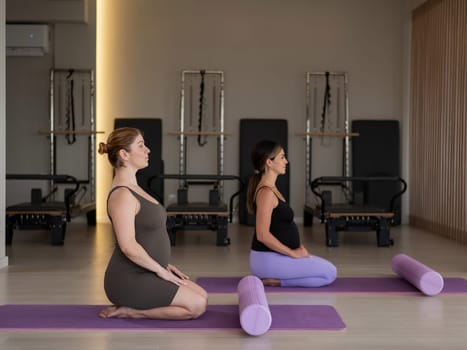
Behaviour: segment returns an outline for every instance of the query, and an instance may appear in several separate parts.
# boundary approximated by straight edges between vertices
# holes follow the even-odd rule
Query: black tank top
[[[294,215],[293,211],[287,203],[283,201],[277,196],[279,203],[273,210],[271,215],[270,232],[275,237],[283,244],[291,249],[297,249],[300,245],[300,238],[298,228],[294,221]],[[257,239],[256,230],[255,231],[253,237],[251,249],[257,251],[273,251]]]

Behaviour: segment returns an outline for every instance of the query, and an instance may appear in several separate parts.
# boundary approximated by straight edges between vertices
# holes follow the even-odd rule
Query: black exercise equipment
[[[352,120],[352,131],[359,133],[360,137],[352,138],[352,176],[361,177],[401,177],[400,152],[400,143],[399,122],[396,120]],[[353,195],[362,198],[365,205],[371,206],[382,207],[387,206],[393,194],[400,190],[400,182],[394,182],[389,183],[375,182],[366,183],[359,182],[355,182],[352,189]],[[401,200],[400,196],[394,204],[394,217],[393,224],[401,224]]]
[[[136,176],[139,185],[146,191],[156,198],[159,202],[164,203],[164,184],[162,179],[153,179],[149,186],[149,179],[156,173],[164,173],[164,165],[162,159],[162,120],[155,118],[116,118],[114,124],[114,128],[127,127],[131,127],[139,129],[143,134],[146,146],[150,149],[149,158],[149,164],[146,168],[139,170]]]
[[[395,208],[397,202],[406,190],[407,186],[406,182],[400,177],[319,177],[311,182],[311,188],[314,194],[320,199],[319,214],[319,219],[325,223],[326,235],[326,245],[333,247],[338,246],[338,231],[367,231],[376,230],[378,246],[389,246],[394,243],[390,236],[390,228],[395,216]],[[319,186],[338,186],[346,190],[350,183],[354,184],[353,188],[356,188],[355,184],[359,184],[360,188],[372,188],[375,183],[391,188],[396,188],[395,186],[391,186],[394,182],[398,184],[399,189],[393,192],[387,203],[379,207],[368,203],[364,203],[361,197],[354,193],[355,202],[348,204],[333,204],[329,196],[322,194],[326,191],[319,191]]]
[[[31,201],[27,203],[22,203],[6,207],[6,244],[10,246],[12,242],[14,229],[47,229],[51,231],[51,245],[63,245],[66,231],[67,222],[70,222],[73,215],[73,199],[79,188],[80,184],[78,180],[74,177],[69,175],[45,175],[23,174],[6,174],[6,180],[43,180],[52,182],[54,184],[63,184],[73,186],[72,188],[66,188],[64,194],[64,202],[46,201],[51,196],[42,197],[41,189],[33,188],[31,191]]]
[[[176,244],[176,232],[180,230],[209,230],[217,232],[216,245],[221,246],[230,245],[230,239],[227,232],[228,222],[232,222],[232,217],[233,199],[243,190],[243,184],[240,177],[232,175],[181,175],[161,174],[150,177],[148,184],[150,188],[152,182],[158,180],[184,180],[185,187],[179,188],[177,198],[177,203],[166,206],[167,214],[167,229],[172,246]],[[221,201],[218,189],[220,181],[225,181],[227,180],[235,180],[239,182],[240,186],[240,190],[233,194],[230,199],[229,207]],[[212,189],[209,192],[209,200],[205,202],[190,202],[188,199],[188,187],[197,185],[212,185]]]
[[[240,119],[240,151],[239,156],[240,164],[239,168],[241,181],[247,186],[250,178],[254,173],[251,157],[251,153],[255,144],[262,140],[269,140],[280,143],[287,155],[288,144],[288,125],[286,119]],[[239,207],[239,221],[241,224],[254,225],[255,221],[254,215],[249,214],[246,207],[246,191],[240,192]],[[289,199],[289,190],[290,166],[285,175],[279,176],[276,183],[278,189],[284,196],[287,202]]]

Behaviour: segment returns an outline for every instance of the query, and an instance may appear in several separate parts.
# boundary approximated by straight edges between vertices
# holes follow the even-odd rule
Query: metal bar
[[[49,171],[50,175],[55,175],[55,137],[53,133],[55,129],[54,112],[55,114],[54,101],[55,101],[54,94],[54,70],[50,70],[50,88],[49,92],[50,96],[49,95],[50,101],[50,117],[49,124],[50,129],[49,140],[50,138],[49,146],[50,166]],[[49,192],[52,192],[53,186],[53,182],[49,180]]]
[[[219,122],[220,132],[224,133],[224,125],[225,127],[224,120],[224,74],[222,71],[220,74],[220,109],[221,107],[220,114],[220,120]],[[220,135],[218,139],[219,141],[219,164],[218,175],[223,175],[224,169],[224,137]],[[223,183],[220,184],[219,192],[222,199],[223,197]]]
[[[306,137],[305,143],[306,151],[305,167],[305,171],[306,185],[307,183],[305,194],[305,204],[309,204],[310,194],[308,186],[312,177],[311,158],[312,147],[311,143],[312,141],[310,133],[311,132],[310,119],[310,77],[309,73],[306,73],[306,122],[305,120],[306,126],[306,133],[305,137]]]
[[[349,110],[349,106],[348,83],[348,74],[343,72],[344,76],[344,93],[345,107],[344,128],[346,135],[344,140],[345,148],[344,159],[344,163],[343,176],[350,176],[350,139],[349,135],[350,131]]]
[[[215,70],[204,70],[205,72],[205,74],[218,74],[223,76],[224,72],[223,71]],[[201,70],[182,70],[182,74],[201,74]]]
[[[182,71],[181,78],[180,101],[180,132],[183,133],[184,131],[184,103],[185,95],[184,91],[185,87],[185,75],[185,71]],[[185,137],[180,135],[179,140],[179,173],[184,174],[186,170],[186,166],[185,149]],[[178,187],[183,187],[184,185],[181,180]]]

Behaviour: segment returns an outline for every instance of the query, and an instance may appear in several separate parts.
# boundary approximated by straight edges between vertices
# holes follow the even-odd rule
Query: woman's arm
[[[309,255],[305,248],[302,246],[296,249],[292,249],[283,244],[269,231],[273,209],[278,205],[278,200],[272,190],[265,187],[259,190],[256,196],[255,202],[256,204],[256,235],[258,240],[272,250],[281,254],[296,258],[305,257]]]
[[[119,247],[128,259],[140,266],[155,273],[161,278],[179,285],[184,283],[181,278],[175,275],[166,268],[162,266],[152,258],[140,244],[136,241],[135,234],[135,217],[139,209],[139,201],[132,195],[128,189],[123,188],[113,191],[108,202],[108,208],[116,235]]]

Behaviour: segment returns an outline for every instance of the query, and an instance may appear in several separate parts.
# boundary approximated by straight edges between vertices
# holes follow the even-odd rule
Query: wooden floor
[[[255,350],[284,349],[343,349],[347,350],[384,349],[467,349],[467,295],[443,295],[432,297],[417,295],[368,295],[276,294],[267,296],[270,304],[327,304],[335,307],[348,327],[343,331],[271,331],[260,337],[249,337],[241,331],[86,331],[0,331],[0,350],[41,349],[188,349],[232,349]],[[109,224],[100,224],[96,227],[89,227],[81,223],[72,223],[68,229],[65,245],[61,247],[50,246],[48,233],[36,231],[16,231],[12,246],[7,248],[9,267],[0,270],[0,304],[28,303],[41,304],[108,304],[102,287],[104,270],[113,246],[113,237]],[[389,263],[393,255],[403,252],[410,255],[437,270],[445,277],[467,277],[467,248],[437,236],[406,226],[393,228],[392,235],[396,244],[390,248],[377,248],[374,233],[342,233],[340,248],[327,248],[324,243],[323,225],[316,224],[310,228],[300,227],[304,243],[313,254],[329,259],[337,266],[339,276],[393,276]],[[173,263],[194,279],[199,276],[238,276],[248,274],[248,254],[252,228],[232,223],[228,230],[233,244],[227,247],[215,247],[215,232],[190,231],[177,235],[177,245],[172,249]],[[236,295],[214,295],[210,296],[210,304],[230,304],[238,302]]]

